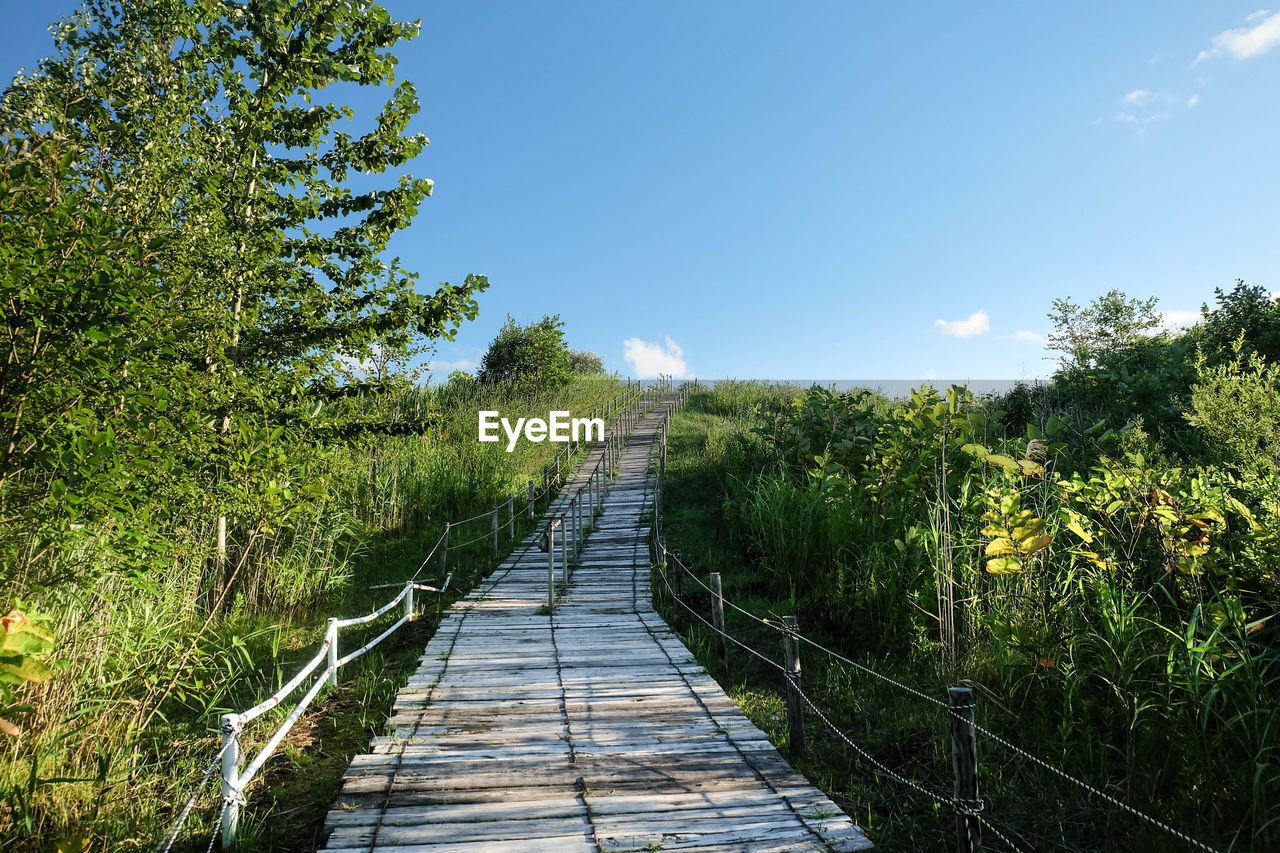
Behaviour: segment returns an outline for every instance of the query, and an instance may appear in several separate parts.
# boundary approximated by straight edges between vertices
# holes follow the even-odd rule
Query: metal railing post
[[[722,667],[727,667],[727,646],[724,635],[724,600],[723,596],[721,574],[717,572],[710,574],[709,579],[712,596],[712,619],[716,635],[716,646],[717,656]]]
[[[448,568],[448,555],[451,525],[451,522],[446,522],[441,542],[440,565],[440,578],[442,583],[447,574]]]
[[[220,727],[223,748],[221,768],[222,783],[221,790],[223,799],[226,804],[221,821],[222,849],[228,851],[234,849],[239,818],[241,794],[239,790],[239,777],[242,759],[239,734],[243,726],[240,715],[232,713],[220,716]]]
[[[326,633],[326,639],[329,643],[328,650],[328,679],[330,686],[337,686],[338,636],[337,618],[329,618]]]
[[[789,734],[788,744],[790,753],[794,757],[801,755],[804,749],[803,701],[799,692],[801,669],[799,656],[798,627],[798,619],[794,616],[783,616],[786,629],[783,638],[787,684],[787,710]]]
[[[970,687],[949,687],[948,691],[954,776],[954,799],[967,810],[956,815],[957,846],[959,853],[980,853],[982,848],[981,823],[977,813],[983,809],[978,790],[976,744],[974,725],[974,694]]]

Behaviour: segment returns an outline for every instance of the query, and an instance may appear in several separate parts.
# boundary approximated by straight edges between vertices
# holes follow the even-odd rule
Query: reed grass
[[[482,514],[514,494],[518,534],[531,528],[523,517],[527,481],[537,480],[562,444],[520,442],[511,454],[502,445],[477,442],[477,410],[491,407],[512,418],[566,408],[580,417],[619,393],[616,378],[580,379],[558,392],[530,396],[461,382],[413,391],[399,399],[363,401],[433,419],[427,434],[375,436],[328,449],[324,469],[310,471],[318,488],[285,522],[267,528],[232,522],[226,567],[213,556],[213,520],[174,519],[146,531],[175,556],[164,574],[133,575],[108,554],[94,554],[95,572],[58,564],[90,560],[81,550],[54,555],[37,578],[29,574],[15,593],[54,618],[60,671],[49,684],[28,690],[24,698],[35,708],[20,737],[5,740],[0,758],[0,848],[16,850],[152,849],[218,747],[218,714],[244,709],[274,691],[315,651],[327,617],[365,613],[395,593],[366,587],[408,579],[451,520]],[[244,843],[255,849],[308,849],[351,753],[364,748],[436,623],[430,605],[425,614],[376,651],[341,671],[339,688],[325,691],[267,767],[271,788],[293,792],[310,806],[271,797],[264,782],[250,786]],[[455,587],[442,606],[492,568],[487,517],[455,530],[451,542],[481,541],[449,552]],[[216,785],[210,784],[174,850],[203,850],[217,814]],[[283,706],[261,718],[244,738],[253,751],[289,711]],[[364,643],[384,627],[377,624],[343,634],[343,643]],[[316,731],[328,731],[320,756],[314,755]],[[424,579],[435,579],[435,566],[424,569]]]

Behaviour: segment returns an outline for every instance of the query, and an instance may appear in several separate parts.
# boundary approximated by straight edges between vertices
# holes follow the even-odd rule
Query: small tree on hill
[[[1220,288],[1215,288],[1216,309],[1210,310],[1207,305],[1202,305],[1203,329],[1203,347],[1210,360],[1227,361],[1235,357],[1236,341],[1242,339],[1241,355],[1256,354],[1273,362],[1280,362],[1280,305],[1263,286],[1247,284],[1238,278],[1234,287],[1228,294]]]
[[[604,372],[603,360],[596,352],[572,350],[569,352],[571,369],[574,374],[587,375],[594,375]]]
[[[1056,328],[1049,336],[1049,348],[1063,352],[1063,367],[1067,369],[1093,367],[1102,356],[1126,353],[1146,339],[1148,334],[1160,325],[1160,316],[1156,309],[1158,298],[1139,299],[1129,298],[1120,290],[1111,290],[1082,309],[1068,298],[1053,300],[1053,310],[1047,315]]]
[[[479,382],[486,384],[509,383],[522,390],[535,391],[549,390],[568,384],[572,374],[570,354],[563,335],[563,324],[558,315],[545,315],[542,319],[523,327],[510,316],[489,347],[483,358],[477,378]]]

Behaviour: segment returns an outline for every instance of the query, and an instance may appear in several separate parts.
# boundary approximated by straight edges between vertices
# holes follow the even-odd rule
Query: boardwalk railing
[[[495,564],[499,556],[499,533],[506,527],[509,540],[515,539],[515,495],[486,512],[457,522],[446,522],[444,531],[412,576],[402,583],[371,587],[401,589],[390,601],[365,616],[328,620],[324,640],[314,656],[276,693],[246,711],[220,716],[221,746],[155,850],[166,853],[177,839],[202,790],[215,770],[221,768],[221,809],[209,848],[220,832],[224,851],[233,849],[247,786],[256,778],[282,741],[325,685],[336,686],[338,669],[368,652],[415,617],[415,591],[443,594],[451,584],[448,553],[488,539]],[[628,388],[592,414],[611,421],[605,437],[591,445],[604,447],[601,457],[585,484],[572,495],[563,510],[548,520],[548,533],[568,527],[571,537],[562,536],[561,582],[567,582],[571,569],[566,542],[572,537],[574,561],[594,515],[598,514],[619,454],[636,423],[672,387],[669,378],[646,386],[628,381]],[[312,675],[314,679],[299,702],[246,767],[241,737],[247,725],[284,701]],[[535,481],[528,481],[525,514],[532,520],[539,503],[546,499],[548,515],[553,510],[557,491],[569,475],[568,461],[585,442],[571,442],[543,469],[542,488],[535,493]],[[372,623],[392,611],[402,604],[401,617],[362,647],[341,656],[340,630]],[[483,534],[462,542],[450,541],[452,532],[485,520],[489,522]],[[438,554],[441,581],[438,587],[418,582],[419,576]],[[548,605],[554,607],[554,579],[550,578]],[[590,508],[584,518],[580,506],[587,499]],[[554,550],[552,546],[550,572],[554,576]],[[500,513],[507,519],[499,524]]]
[[[962,853],[980,853],[984,830],[1009,849],[1018,851],[1031,848],[1011,840],[1017,834],[987,815],[979,793],[977,735],[1081,788],[1089,795],[1106,802],[1184,842],[1191,848],[1216,853],[1214,848],[1141,811],[1018,746],[979,724],[975,716],[976,704],[974,690],[968,686],[949,686],[945,700],[897,681],[801,635],[796,617],[763,618],[723,597],[720,573],[710,573],[705,581],[687,566],[678,553],[669,549],[663,524],[663,493],[666,475],[667,437],[673,406],[664,420],[660,441],[655,448],[657,475],[651,543],[654,571],[669,599],[711,633],[722,665],[727,663],[727,649],[730,645],[779,672],[784,680],[787,700],[788,746],[793,756],[803,753],[805,718],[812,715],[864,760],[887,777],[948,808],[955,815],[958,850]],[[943,710],[951,737],[954,786],[951,796],[936,791],[879,761],[851,737],[848,731],[834,724],[829,716],[803,689],[800,661],[801,645]],[[781,641],[783,662],[732,635],[725,627],[725,607],[757,625],[775,632]],[[708,613],[690,603],[683,584],[686,578],[707,595],[710,605]],[[680,399],[681,405],[687,398],[687,389]]]

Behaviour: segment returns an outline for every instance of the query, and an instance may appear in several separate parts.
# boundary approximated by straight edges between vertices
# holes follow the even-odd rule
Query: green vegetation
[[[504,385],[523,390],[555,389],[569,382],[573,374],[573,358],[563,336],[563,323],[558,316],[545,315],[541,320],[522,326],[509,316],[483,357],[476,380],[486,385]]]
[[[1280,654],[1276,649],[1280,558],[1277,453],[1280,369],[1254,348],[1224,353],[1201,343],[1213,328],[1222,340],[1262,340],[1269,309],[1241,313],[1259,322],[1232,330],[1231,307],[1257,294],[1240,287],[1191,331],[1147,337],[1154,305],[1115,294],[1061,317],[1069,357],[1051,385],[977,400],[962,389],[921,389],[898,403],[871,394],[726,382],[694,395],[672,426],[664,520],[670,544],[698,574],[721,571],[727,597],[760,616],[797,613],[803,634],[935,697],[961,681],[978,689],[979,723],[1079,778],[1219,848],[1268,851],[1280,844]],[[1024,849],[1144,850],[1168,843],[1171,837],[980,736],[986,818]],[[943,710],[807,647],[803,652],[805,687],[849,736],[889,767],[948,797],[951,789],[947,724]],[[935,850],[950,845],[949,811],[876,771],[811,716],[815,742],[799,765],[862,821],[886,850]],[[730,669],[719,674],[767,732],[783,735],[778,673],[744,654],[731,654]],[[726,617],[733,635],[778,658],[777,633],[730,611]],[[710,661],[708,633],[668,603],[668,616],[686,622],[691,644]],[[692,604],[706,613],[707,596],[688,581]]]
[[[496,397],[473,381],[457,380],[444,386],[369,397],[367,405],[417,412],[433,425],[424,435],[373,435],[330,450],[324,465],[311,468],[319,497],[270,529],[231,537],[225,562],[214,551],[215,520],[176,519],[164,527],[154,518],[143,533],[177,555],[172,566],[142,574],[111,552],[54,549],[41,570],[48,583],[18,588],[53,619],[60,670],[39,690],[25,689],[25,731],[0,762],[0,835],[5,847],[38,849],[52,840],[84,837],[107,849],[151,849],[218,747],[217,715],[247,708],[275,690],[311,655],[322,638],[325,616],[366,613],[395,593],[368,585],[401,582],[412,574],[443,531],[444,522],[478,515],[514,495],[518,535],[532,528],[523,518],[526,481],[537,480],[559,445],[521,442],[513,452],[475,441],[477,409],[494,404],[518,417],[560,408],[583,412],[603,405],[619,388],[613,380],[581,380],[554,394]],[[313,705],[268,767],[266,778],[251,785],[243,837],[264,849],[308,849],[347,762],[381,727],[394,692],[411,672],[435,624],[434,595],[418,593],[423,616],[373,653],[341,671],[340,686]],[[488,517],[453,530],[449,562],[456,588],[441,604],[470,588],[491,567]],[[217,811],[215,785],[208,786],[183,838],[202,850]],[[291,708],[289,701],[249,727],[245,747],[253,755]],[[382,622],[343,635],[344,648],[355,648],[386,627]],[[422,571],[428,583],[439,578],[435,560]],[[90,558],[97,570],[88,576],[79,565]]]
[[[616,379],[570,380],[559,321],[555,382],[484,387],[463,374],[434,389],[415,386],[417,358],[475,316],[483,275],[426,292],[386,249],[431,193],[431,182],[403,171],[428,143],[407,128],[420,107],[412,84],[396,79],[394,48],[419,32],[375,4],[92,0],[55,29],[56,54],[0,95],[0,305],[9,354],[0,368],[0,623],[0,843],[4,849],[151,849],[217,750],[217,714],[242,710],[271,693],[313,654],[327,615],[359,615],[390,596],[367,586],[407,579],[447,522],[485,512],[541,475],[557,446],[521,444],[515,453],[476,442],[476,410],[495,405],[515,415],[598,408],[616,391]],[[343,681],[305,716],[267,770],[268,782],[252,785],[243,832],[253,847],[305,849],[350,753],[363,748],[436,621],[428,615],[340,674]],[[456,588],[464,590],[491,567],[487,519],[456,530],[449,555]],[[203,850],[217,809],[209,785],[177,847]],[[356,86],[385,89],[379,114],[359,117],[340,100]],[[283,707],[256,722],[245,736],[252,752],[288,711]],[[377,625],[344,637],[344,644],[373,638]]]

